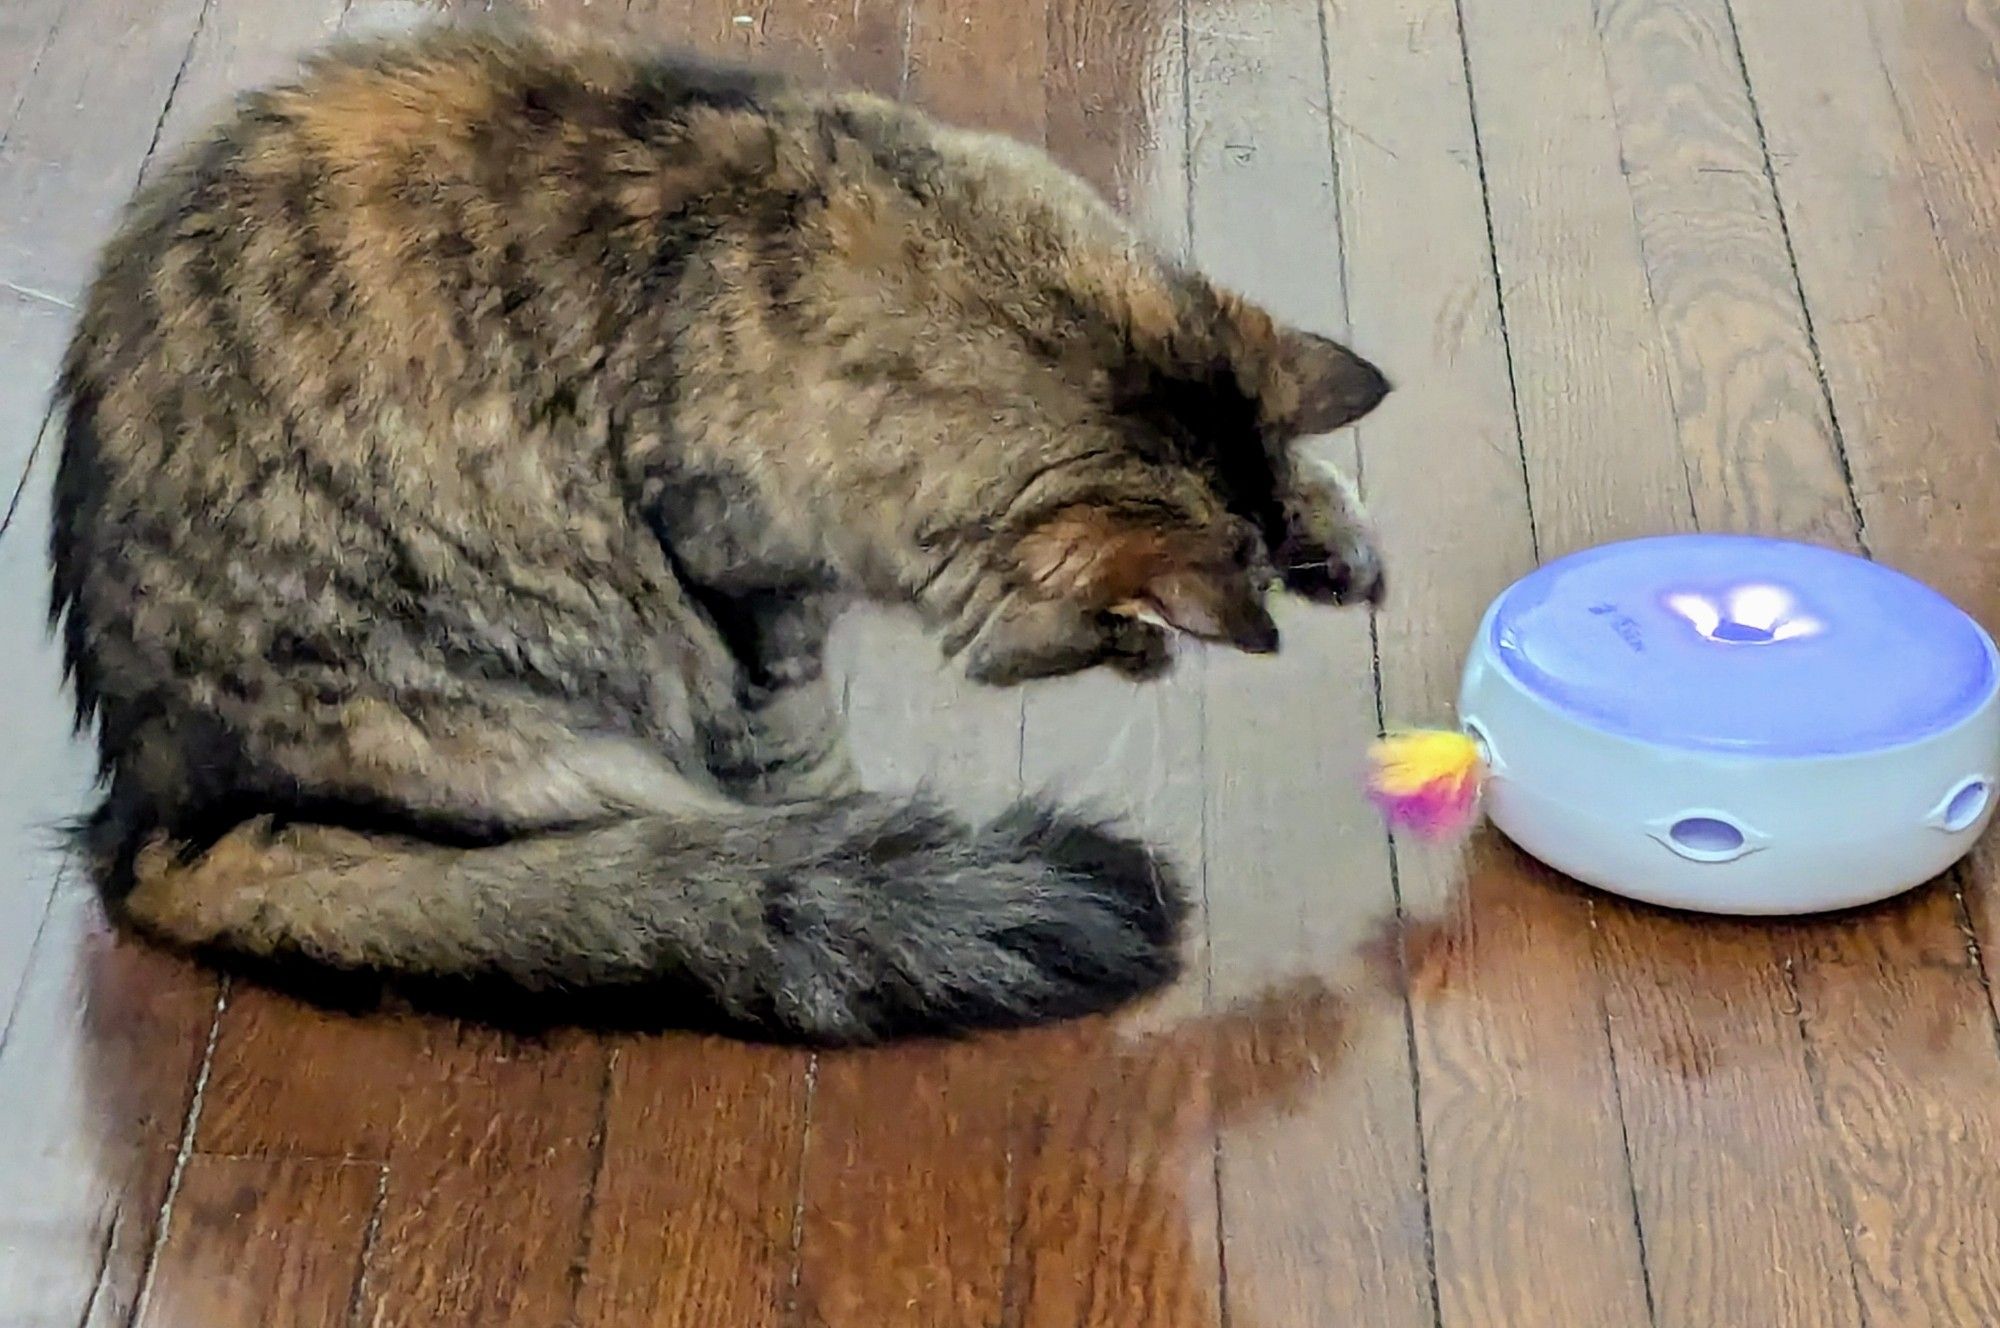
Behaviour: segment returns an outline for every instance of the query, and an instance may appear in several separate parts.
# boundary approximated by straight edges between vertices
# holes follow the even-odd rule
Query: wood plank
[[[912,100],[948,121],[972,124],[1034,143],[1043,143],[1046,131],[1045,75],[1048,32],[1049,0],[1015,0],[998,5],[975,0],[921,0],[911,6],[908,93]]]
[[[1004,1057],[984,1040],[974,1044],[924,1045],[820,1057],[804,1176],[797,1291],[803,1321],[833,1325],[996,1322],[1001,1314],[1009,1235],[1009,1150],[1013,1092]],[[844,710],[864,783],[899,791],[924,786],[971,815],[990,815],[1018,795],[1022,695],[973,685],[940,659],[938,644],[904,616],[854,614],[837,632],[834,654],[845,677]],[[963,34],[956,24],[967,12],[920,0],[906,16],[912,43],[896,80],[941,114],[989,128],[1002,106],[982,76],[959,87],[916,75],[917,61],[938,62],[941,27],[966,40],[994,67],[1009,57],[994,37],[1013,28],[997,8],[986,8],[999,26]]]
[[[1256,1037],[1216,1039],[1218,1093],[1286,1063],[1310,1067],[1285,1112],[1265,1102],[1220,1123],[1219,1176],[1227,1320],[1265,1324],[1432,1324],[1427,1222],[1406,1011],[1399,972],[1370,975],[1358,963],[1394,925],[1397,908],[1386,839],[1355,778],[1357,757],[1377,730],[1371,615],[1284,601],[1277,606],[1285,650],[1273,660],[1217,654],[1208,660],[1205,734],[1207,889],[1213,997],[1218,1006],[1290,979],[1280,1018],[1250,1021]],[[1209,12],[1189,26],[1193,254],[1200,267],[1296,324],[1349,338],[1346,266],[1374,258],[1346,243],[1320,9],[1309,0],[1267,0]],[[1352,474],[1356,471],[1353,432],[1314,445]]]
[[[352,0],[340,23],[340,36],[345,37],[391,36],[435,24],[448,25],[456,15],[440,0]]]
[[[859,88],[892,98],[901,94],[908,80],[908,47],[912,0],[778,0],[764,17],[763,38],[783,66],[839,86]]]
[[[2000,1308],[2000,1092],[1991,1026],[1980,1015],[1980,992],[1969,972],[1962,938],[1952,930],[1949,894],[1932,890],[1930,904],[1879,912],[1860,922],[1815,932],[1798,975],[1801,1015],[1821,1070],[1823,1107],[1830,1123],[1836,1183],[1843,1188],[1865,1321],[1870,1327],[1994,1322]]]
[[[2000,225],[2000,101],[1994,94],[1996,71],[2000,71],[2000,17],[1989,0],[1973,0],[1959,5],[1925,5],[1891,0],[1869,0],[1864,7],[1882,78],[1912,149],[1915,177],[1929,222],[1959,304],[1968,316],[1990,373],[2000,364],[2000,335],[1990,320],[2000,301],[2000,265],[1993,261],[1990,244]]]
[[[1024,705],[1024,787],[1071,807],[1109,812],[1174,862],[1197,905],[1186,951],[1189,967],[1179,986],[1134,1012],[1043,1032],[1032,1068],[1020,1075],[1015,1105],[1015,1186],[1020,1210],[1008,1301],[1022,1325],[1210,1324],[1222,1314],[1214,1140],[1213,1027],[1201,1018],[1207,1003],[1206,922],[1199,914],[1204,865],[1202,747],[1205,657],[1190,650],[1165,680],[1139,686],[1108,675],[1085,675],[1031,686]],[[1177,5],[1085,0],[1052,7],[1047,62],[1047,146],[1124,209],[1139,228],[1172,254],[1188,254],[1186,48]]]
[[[84,806],[95,778],[95,754],[72,734],[72,705],[62,686],[60,653],[46,626],[48,487],[54,461],[53,446],[45,443],[29,468],[29,456],[45,424],[48,391],[71,324],[71,311],[46,300],[0,288],[0,361],[10,366],[0,383],[0,502],[10,502],[0,538],[0,672],[17,690],[9,721],[9,741],[0,747],[0,860],[7,864],[7,888],[0,895],[0,1020],[9,1012],[26,973],[28,954],[66,857],[55,826]]]
[[[1907,172],[1920,186],[1924,212],[1965,322],[1953,330],[1973,337],[1989,383],[2000,377],[2000,268],[1991,246],[2000,229],[2000,184],[1993,161],[1995,143],[2000,141],[2000,98],[1994,97],[1992,72],[2000,58],[2000,21],[1985,0],[1964,6],[1912,7],[1907,15],[1873,5],[1868,13],[1886,90],[1896,106],[1908,144]],[[1952,518],[1939,532],[1961,556],[1956,575],[1947,571],[1947,590],[1990,626],[2000,614],[2000,592],[1988,570],[2000,559],[2000,534],[1977,513],[2000,486],[2000,447],[1982,447],[1959,434],[1959,439],[1930,483],[1953,498]],[[1974,935],[1979,938],[1989,996],[2000,990],[2000,841],[1990,835],[1960,879]],[[1963,423],[1972,428],[1973,401]]]
[[[165,159],[225,115],[238,94],[291,77],[298,71],[302,59],[336,35],[348,7],[347,0],[296,0],[292,3],[272,4],[264,0],[213,0],[191,47],[172,102],[161,125],[159,141],[151,162]]]
[[[588,1221],[578,1325],[625,1325],[752,1328],[825,1320],[808,1309],[803,1319],[791,1315],[809,1058],[793,1051],[699,1038],[634,1038],[616,1043],[601,1148],[603,1158]]]
[[[1403,387],[1359,428],[1361,482],[1386,544],[1391,598],[1376,618],[1382,712],[1391,724],[1442,722],[1451,712],[1466,647],[1489,600],[1534,563],[1533,536],[1457,15],[1451,0],[1413,0],[1385,6],[1329,6],[1325,11],[1349,316],[1355,338]],[[1395,881],[1409,927],[1401,947],[1420,1082],[1421,1152],[1432,1234],[1431,1303],[1443,1325],[1630,1321],[1635,1265],[1621,1234],[1614,1134],[1600,1118],[1613,1100],[1596,1022],[1588,951],[1573,910],[1487,831],[1462,854],[1411,843],[1394,844]],[[1352,768],[1331,771],[1339,791],[1353,788]]]
[[[1042,1032],[1018,1079],[1015,1138],[1019,1222],[1008,1286],[1009,1321],[1025,1328],[1213,1325],[1222,1322],[1215,1164],[1215,1048],[1228,1034],[1247,1044],[1258,1038],[1251,1021],[1212,1023],[1199,1018],[1137,1020],[1093,1018]],[[1270,1095],[1250,1091],[1247,1098],[1261,1102]]]
[[[1642,1231],[1649,1255],[1656,1325],[1743,1322],[1831,1325],[1861,1322],[1839,1204],[1822,1160],[1833,1145],[1816,1108],[1819,1084],[1799,1027],[1791,981],[1801,933],[1769,925],[1702,924],[1607,900],[1597,908],[1602,972]],[[1724,4],[1619,0],[1596,13],[1628,190],[1666,360],[1667,375],[1695,522],[1703,529],[1760,531],[1858,550],[1856,517],[1746,85]]]
[[[383,1171],[376,1165],[314,1160],[279,1160],[199,1155],[189,1158],[172,1211],[172,1218],[137,1325],[144,1328],[199,1324],[207,1328],[277,1324],[330,1325],[348,1322]]]
[[[22,0],[0,11],[0,146],[4,144],[46,50],[66,12],[68,0]]]
[[[1522,514],[1394,515],[1398,490],[1427,505],[1465,453],[1369,449],[1370,491],[1381,495],[1385,530],[1424,524],[1440,547],[1424,549],[1420,592],[1429,597],[1485,559],[1461,555],[1458,522],[1469,522],[1493,551],[1481,570],[1505,585],[1532,550],[1548,556],[1598,541],[1685,523],[1686,493],[1630,211],[1623,191],[1600,57],[1587,13],[1568,3],[1536,9],[1465,0],[1462,32],[1450,6],[1427,6],[1408,18],[1411,46],[1461,47],[1474,139],[1443,144],[1449,156],[1481,179],[1499,283],[1498,313],[1489,313],[1480,281],[1440,310],[1439,328],[1491,369],[1496,343],[1512,374],[1511,413],[1520,430],[1513,460],[1529,479],[1538,548],[1524,549]],[[1651,1318],[1587,901],[1487,833],[1469,846],[1463,888],[1433,954],[1411,977],[1441,1323],[1454,1324],[1638,1325]],[[1476,596],[1445,591],[1455,651],[1419,627],[1384,623],[1384,708],[1392,722],[1409,722],[1406,702],[1435,706],[1447,695],[1484,598],[1501,587],[1488,582]],[[1405,847],[1398,857],[1406,894],[1433,900],[1450,880],[1446,861]],[[1465,500],[1500,492],[1503,449],[1470,449],[1490,465],[1479,482],[1450,485]],[[1401,158],[1391,122],[1342,116]],[[1398,634],[1416,671],[1406,685],[1390,667]],[[1490,385],[1479,401],[1501,408]]]
[[[1808,5],[1777,0],[1737,10],[1743,54],[1767,131],[1770,153],[1825,371],[1845,438],[1868,545],[1877,556],[1953,596],[1991,629],[2000,623],[2000,583],[1989,574],[2000,554],[2000,526],[1984,518],[2000,483],[2000,387],[1981,352],[1993,311],[1975,317],[1960,301],[1960,270],[1947,261],[1933,227],[1924,158],[1907,132],[1865,9],[1857,0]]]
[[[405,1085],[434,1073],[426,1063],[426,1024],[417,1018],[385,1012],[354,1015],[317,1009],[271,990],[238,983],[221,1016],[197,1147],[214,1153],[381,1161],[389,1157]]]
[[[0,1192],[15,1197],[0,1215],[0,1305],[9,1324],[122,1325],[130,1320],[155,1240],[156,1220],[174,1174],[185,1119],[198,1088],[206,1042],[196,1034],[212,1021],[216,998],[212,982],[176,959],[110,936],[93,892],[73,879],[64,883],[38,939],[22,995],[0,1049]]]
[[[917,1045],[820,1057],[804,1181],[798,1291],[802,1322],[833,1328],[863,1328],[886,1323],[984,1324],[1002,1321],[1012,1226],[1010,1151],[1020,1053],[1009,1056],[1004,1038],[954,1045]]]
[[[1856,549],[1856,513],[1845,479],[1780,216],[1767,174],[1759,129],[1738,62],[1728,12],[1721,0],[1682,4],[1651,0],[1614,0],[1598,9],[1598,20],[1629,203],[1636,221],[1647,286],[1665,349],[1665,372],[1697,523],[1704,530],[1757,531]]]
[[[763,16],[773,0],[630,0],[629,23],[639,33],[724,58],[754,60],[764,52],[760,29]]]
[[[1179,218],[1187,206],[1185,25],[1179,0],[1058,0],[1048,4],[1046,83],[1046,142],[1067,165],[1089,180],[1128,216],[1153,219],[1161,234],[1184,244]]]
[[[200,0],[176,0],[137,9],[105,0],[73,0],[20,85],[0,157],[0,187],[10,204],[0,223],[0,282],[19,288],[0,300],[0,346],[11,369],[0,398],[0,471],[14,500],[0,544],[0,665],[16,690],[15,721],[0,769],[0,839],[13,879],[0,904],[0,988],[9,1003],[0,1046],[0,1107],[8,1124],[0,1143],[0,1189],[36,1199],[8,1214],[0,1252],[0,1304],[21,1323],[125,1323],[138,1296],[202,1063],[216,998],[213,980],[171,959],[118,944],[106,934],[94,895],[79,879],[62,882],[53,824],[83,808],[94,764],[88,746],[71,737],[57,653],[44,632],[50,445],[27,468],[76,292],[118,207],[135,182],[201,14]]]
[[[1688,527],[1692,511],[1658,324],[1622,171],[1615,114],[1589,4],[1566,0],[1530,12],[1488,0],[1466,0],[1465,30],[1492,223],[1541,556],[1547,558],[1596,543]]]
[[[1990,45],[1928,18],[1889,26],[1865,4],[1843,1],[1809,8],[1782,3],[1737,10],[1744,63],[1756,94],[1834,409],[1842,424],[1868,545],[1877,556],[1929,581],[1993,627],[2000,622],[2000,591],[1991,575],[2000,544],[1991,515],[2000,501],[1995,439],[2000,407],[1989,349],[1993,260],[1951,236],[1982,224],[1978,209],[1953,203],[1962,164],[1951,144],[1992,138],[1991,83],[1960,106],[1910,94],[1895,81],[1913,58],[1919,67],[1971,69]],[[1986,1321],[2000,1312],[1992,1217],[2000,1178],[2000,1064],[1995,1058],[1992,1000],[1954,927],[1967,918],[1946,890],[1930,890],[1816,936],[1798,975],[1801,1017],[1824,1079],[1824,1101],[1867,1321],[1872,1325]],[[1959,873],[1976,936],[1994,936],[1996,873],[1990,845]]]
[[[108,235],[150,149],[164,107],[183,66],[203,8],[202,0],[166,0],[156,5],[133,6],[110,0],[72,0],[71,11],[49,42],[0,153],[0,196],[11,200],[0,230],[0,281],[73,304],[87,277],[97,245]]]
[[[613,35],[628,28],[633,20],[627,0],[489,0],[485,7],[487,14],[505,19],[521,20],[540,30],[565,36],[598,37]]]
[[[604,1040],[580,1033],[559,1033],[540,1043],[440,1022],[431,1025],[422,1061],[426,1075],[404,1087],[380,1210],[380,1229],[364,1278],[360,1320],[380,1328],[396,1325],[533,1326],[566,1322],[572,1313],[601,1151],[608,1054]]]

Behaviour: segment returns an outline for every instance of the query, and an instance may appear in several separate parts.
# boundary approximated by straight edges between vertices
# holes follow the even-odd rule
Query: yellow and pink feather
[[[1413,730],[1387,734],[1370,748],[1367,794],[1392,829],[1428,840],[1444,840],[1464,834],[1476,817],[1487,766],[1479,743],[1465,733],[1443,730]]]

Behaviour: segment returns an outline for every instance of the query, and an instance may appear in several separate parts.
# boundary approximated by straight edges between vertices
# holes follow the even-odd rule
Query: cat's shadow
[[[1394,923],[1382,923],[1321,968],[1365,977],[1338,987],[1322,976],[1296,977],[1223,1009],[1177,1013],[1201,1002],[1198,972],[1159,1003],[1132,1012],[965,1041],[818,1053],[820,1084],[839,1073],[862,1088],[861,1110],[903,1120],[961,1115],[978,1122],[943,1139],[914,1134],[889,1165],[869,1151],[897,1138],[892,1127],[858,1141],[835,1138],[836,1116],[815,1111],[803,1165],[837,1188],[842,1157],[865,1170],[865,1204],[840,1203],[883,1229],[843,1240],[841,1266],[809,1257],[793,1282],[800,1249],[777,1239],[742,1274],[789,1289],[793,1323],[823,1328],[902,1328],[889,1287],[924,1286],[926,1304],[960,1302],[938,1279],[966,1276],[1003,1291],[1004,1309],[964,1318],[964,1328],[1064,1322],[1205,1325],[1254,1322],[1257,1289],[1247,1277],[1231,1287],[1231,1314],[1221,1304],[1219,1151],[1241,1147],[1249,1175],[1286,1176],[1290,1149],[1312,1150],[1325,1113],[1357,1110],[1343,1066],[1356,1033],[1384,1020],[1401,1025],[1389,995],[1400,988],[1402,944]],[[163,979],[186,1023],[213,989],[172,958],[107,937],[95,926],[81,950],[82,1052],[92,1102],[128,1102],[136,1085],[166,1086],[141,1063],[165,1050],[140,1028],[169,1032],[153,1009]],[[688,1213],[669,1210],[663,1194],[658,1213],[628,1207],[621,1224],[677,1230],[676,1248],[715,1268],[746,1263],[743,1232],[770,1229],[756,1213],[687,1231]],[[171,1150],[159,1102],[132,1102],[114,1115],[130,1138],[117,1152]],[[1309,1168],[1279,1194],[1232,1191],[1250,1207],[1320,1203]],[[1005,1267],[938,1266],[935,1253],[964,1231],[988,1261],[1004,1247]],[[561,1032],[546,1047],[533,1037],[505,1041],[508,1058],[573,1055],[579,1034]],[[301,1039],[356,1016],[303,1011],[279,1024]],[[320,1094],[371,1094],[394,1090],[359,1076],[318,1085]],[[886,1228],[942,1213],[953,1230],[895,1234]],[[362,1119],[366,1102],[315,1102],[334,1119]],[[1005,1172],[1005,1213],[976,1211],[995,1197],[990,1177]],[[966,1093],[1003,1093],[1005,1104],[966,1112]],[[878,1080],[941,1100],[868,1094]],[[797,1233],[810,1255],[815,1216],[808,1205]],[[765,1047],[755,1055],[806,1061],[807,1052]],[[953,1317],[906,1328],[960,1328]],[[648,1038],[614,1043],[639,1056]],[[699,1041],[676,1050],[701,1054]],[[450,1027],[421,1020],[434,1034]]]

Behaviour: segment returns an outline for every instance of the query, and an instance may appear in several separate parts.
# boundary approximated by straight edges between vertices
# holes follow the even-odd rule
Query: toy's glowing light
[[[1742,586],[1721,597],[1690,593],[1676,593],[1666,596],[1667,606],[1707,640],[1733,644],[1766,644],[1815,635],[1824,629],[1820,620],[1799,611],[1795,596],[1778,585],[1760,583]]]

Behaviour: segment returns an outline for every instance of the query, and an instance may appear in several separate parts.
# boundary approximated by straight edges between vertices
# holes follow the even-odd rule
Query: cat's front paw
[[[1380,555],[1371,538],[1363,537],[1327,545],[1303,541],[1288,541],[1277,551],[1276,558],[1283,583],[1291,591],[1315,602],[1345,605],[1364,603],[1380,605],[1386,597],[1387,581]]]
[[[1152,681],[1170,672],[1173,662],[1171,632],[1148,623],[1133,619],[1110,617],[1105,625],[1104,647],[1101,662],[1116,673],[1135,681]]]
[[[1365,603],[1379,605],[1385,599],[1387,584],[1385,570],[1372,525],[1350,482],[1330,465],[1315,463],[1301,468],[1305,471],[1287,505],[1287,531],[1271,554],[1281,581],[1289,590],[1315,602],[1343,605]]]

